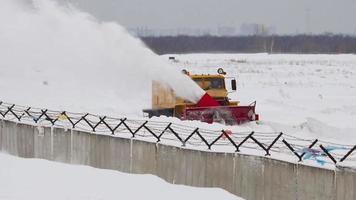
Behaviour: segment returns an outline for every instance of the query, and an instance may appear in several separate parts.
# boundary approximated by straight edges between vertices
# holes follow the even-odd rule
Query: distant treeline
[[[240,53],[256,53],[260,52],[277,53],[356,53],[356,37],[341,35],[311,35],[275,36],[237,36],[231,37],[209,36],[172,36],[150,37],[143,37],[141,38],[146,44],[151,49],[158,54],[179,53],[190,53],[213,52]]]

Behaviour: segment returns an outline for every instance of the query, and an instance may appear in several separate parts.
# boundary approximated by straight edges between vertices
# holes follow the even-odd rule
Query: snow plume
[[[151,99],[151,80],[158,80],[171,86],[179,96],[194,102],[198,101],[203,94],[202,90],[191,80],[164,60],[145,47],[141,41],[133,37],[121,26],[112,22],[99,22],[92,16],[75,8],[71,5],[61,6],[51,0],[2,0],[0,11],[0,82],[1,100],[27,105],[57,109],[87,112],[95,112],[101,114],[141,114],[141,109],[150,107]]]

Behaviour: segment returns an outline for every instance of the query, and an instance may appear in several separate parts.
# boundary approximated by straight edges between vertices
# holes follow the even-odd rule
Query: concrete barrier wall
[[[290,163],[266,158],[229,153],[220,153],[199,151],[129,139],[118,138],[107,135],[100,135],[58,128],[38,127],[1,120],[0,129],[0,150],[16,156],[29,158],[33,157],[68,163],[87,165],[99,168],[118,170],[124,172],[143,174],[145,173],[157,175],[170,183],[181,184],[202,187],[218,187],[223,188],[248,200],[352,200],[356,200],[356,171],[352,169],[339,169],[335,171]]]

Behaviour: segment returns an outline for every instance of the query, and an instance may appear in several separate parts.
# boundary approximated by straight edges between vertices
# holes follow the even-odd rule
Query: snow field
[[[356,55],[308,55],[288,54],[284,55],[254,54],[189,54],[185,55],[174,55],[179,62],[174,63],[177,67],[189,69],[194,73],[216,73],[217,67],[223,67],[229,76],[237,77],[238,89],[236,93],[230,93],[230,99],[238,100],[245,105],[257,100],[257,111],[260,115],[260,121],[258,125],[252,122],[239,128],[267,132],[283,132],[301,137],[326,139],[341,143],[356,144],[356,137],[353,133],[356,129],[355,121],[356,117]]]
[[[221,189],[215,188],[199,188],[170,184],[155,176],[151,175],[138,175],[122,173],[117,171],[92,168],[87,166],[79,166],[59,163],[36,159],[30,159],[18,158],[0,152],[0,199],[5,200],[45,200],[50,199],[57,200],[103,200],[126,199],[131,199],[135,200],[148,199],[164,200],[169,199],[173,200],[190,199],[205,199],[209,200],[218,199],[233,199],[237,200],[241,199]]]

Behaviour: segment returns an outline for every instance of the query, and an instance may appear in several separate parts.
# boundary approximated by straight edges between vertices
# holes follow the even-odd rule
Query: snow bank
[[[177,68],[185,68],[195,73],[216,73],[217,67],[223,67],[229,76],[237,77],[237,92],[229,94],[231,99],[238,100],[245,105],[257,100],[256,112],[261,115],[259,124],[252,123],[233,128],[241,131],[250,130],[264,132],[283,132],[305,138],[317,138],[347,144],[356,144],[356,138],[355,134],[356,128],[355,122],[356,116],[356,55],[349,54],[331,55],[275,54],[196,54],[174,55],[164,55],[164,57],[175,56],[178,61]]]
[[[129,35],[125,29],[116,23],[101,23],[88,14],[80,11],[70,5],[63,7],[50,0],[35,0],[31,1],[15,0],[2,0],[0,10],[0,53],[1,57],[0,64],[0,80],[1,100],[26,105],[56,109],[115,115],[141,115],[142,108],[150,107],[151,97],[150,87],[153,79],[161,81],[171,86],[177,94],[192,101],[198,101],[204,92],[187,77],[181,74],[179,70],[171,66],[168,61],[155,55],[143,45],[141,41]]]
[[[219,199],[241,199],[221,189],[215,188],[197,188],[185,186],[168,184],[163,180],[151,175],[137,175],[121,173],[116,171],[99,169],[85,166],[77,166],[58,163],[36,159],[27,159],[19,158],[0,153],[0,199],[5,200],[15,199],[20,200],[24,199],[29,200],[42,200],[53,199],[64,200],[62,199],[73,200],[87,199],[94,200],[123,199],[137,199],[173,200],[204,199],[208,200]]]

